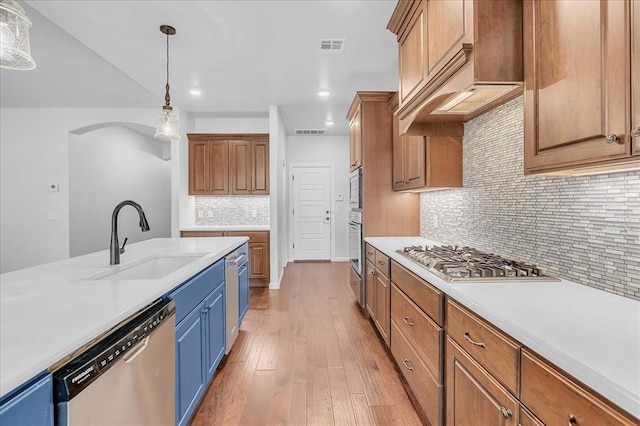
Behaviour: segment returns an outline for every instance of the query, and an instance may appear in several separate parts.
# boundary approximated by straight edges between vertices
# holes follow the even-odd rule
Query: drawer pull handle
[[[573,414],[570,414],[568,420],[568,426],[574,426],[578,424],[578,422],[576,418]]]
[[[405,368],[411,371],[414,371],[414,368],[409,365],[409,361],[406,359],[405,359],[402,361]]]
[[[403,320],[403,322],[407,325],[412,327],[415,326],[415,323],[411,321],[409,317],[404,317]]]
[[[385,265],[385,262],[381,261],[377,261],[377,263],[381,265]]]
[[[487,346],[485,344],[481,342],[477,342],[471,339],[470,334],[468,331],[464,333],[465,340],[470,343],[476,346],[484,348]]]
[[[504,408],[506,407],[501,407],[500,409],[502,414],[505,419],[509,419],[513,414],[511,410]]]
[[[372,255],[370,256],[374,255],[374,252],[367,252],[367,255]]]

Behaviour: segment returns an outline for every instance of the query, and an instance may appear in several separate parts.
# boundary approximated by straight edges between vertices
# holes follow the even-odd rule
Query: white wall
[[[125,207],[119,214],[118,226],[120,245],[128,236],[128,244],[152,238],[171,236],[171,160],[164,158],[169,142],[160,141],[120,126],[111,126],[80,135],[69,135],[69,189],[70,257],[108,249],[110,244],[111,216],[114,207],[123,200],[133,200],[142,206],[151,228],[148,232],[140,232],[138,213],[132,207]]]
[[[277,106],[271,106],[269,111],[270,117],[270,196],[271,200],[270,247],[270,288],[278,288],[287,262],[286,249],[286,239],[288,226],[286,214],[286,201],[287,197],[286,184],[286,163],[285,159],[286,141],[286,133]]]
[[[69,257],[69,132],[84,127],[102,123],[116,122],[137,123],[154,126],[156,110],[146,109],[42,108],[1,108],[0,116],[0,271],[4,272],[62,259]],[[49,192],[49,184],[59,184],[59,192]]]
[[[349,205],[348,201],[349,191],[349,143],[348,136],[288,136],[286,146],[286,160],[289,166],[296,164],[304,165],[331,164],[333,172],[333,188],[332,215],[335,237],[332,243],[332,260],[348,260],[348,219]],[[292,235],[287,235],[287,257],[291,259]],[[338,193],[343,195],[343,201],[336,201]],[[287,212],[292,211],[288,207]],[[287,183],[291,182],[287,179]]]
[[[266,113],[259,117],[204,117],[194,116],[194,122],[193,133],[269,133],[269,118]]]

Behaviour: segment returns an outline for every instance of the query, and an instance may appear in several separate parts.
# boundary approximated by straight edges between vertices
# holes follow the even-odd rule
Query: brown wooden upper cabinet
[[[604,0],[584,2],[544,1],[526,0],[524,4],[525,125],[525,173],[569,173],[635,167],[640,165],[640,5],[637,1],[623,0]]]
[[[223,195],[229,193],[229,148],[228,141],[224,140],[189,140],[189,195]]]
[[[441,122],[453,121],[462,122],[480,114],[521,92],[523,76],[522,61],[522,4],[520,0],[399,0],[387,27],[391,31],[397,35],[399,58],[399,107],[400,133],[425,135],[433,129],[442,130]]]
[[[394,114],[393,125],[393,180],[392,187],[394,191],[417,190],[458,187],[462,187],[462,136],[416,136],[399,134],[399,118]],[[397,109],[397,101],[390,103],[390,107]]]
[[[361,119],[361,110],[359,106],[355,111],[349,123],[350,161],[350,171],[353,171],[362,165],[362,142]]]
[[[269,194],[269,187],[268,162],[269,156],[268,149],[268,141],[260,140],[233,140],[229,142],[230,144],[230,160],[231,165],[230,170],[230,194],[235,195],[264,195]]]
[[[189,142],[189,195],[264,195],[269,194],[269,147],[268,134],[188,134]]]

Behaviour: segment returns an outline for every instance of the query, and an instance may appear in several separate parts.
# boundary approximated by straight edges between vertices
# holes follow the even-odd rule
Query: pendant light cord
[[[168,31],[166,35],[167,53],[167,57],[166,72],[167,76],[166,89],[165,99],[166,105],[164,105],[170,109],[170,104],[169,83],[169,34]]]

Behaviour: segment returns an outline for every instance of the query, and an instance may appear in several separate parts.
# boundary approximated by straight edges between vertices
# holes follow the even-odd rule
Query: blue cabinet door
[[[238,272],[239,286],[239,317],[238,326],[240,326],[249,308],[249,290],[248,267],[248,262],[244,262],[240,267]]]
[[[53,404],[53,390],[51,373],[23,389],[0,404],[0,425],[4,426],[21,425],[46,426],[52,426],[54,409]]]
[[[225,302],[225,284],[223,283],[210,294],[204,301],[206,314],[205,317],[206,325],[205,329],[207,350],[205,355],[206,365],[205,369],[206,373],[206,383],[208,384],[213,377],[216,370],[225,352],[225,344],[226,334],[225,321],[226,317]]]
[[[187,423],[196,407],[205,389],[204,355],[205,351],[204,338],[205,323],[203,319],[205,308],[202,302],[176,327],[176,424],[181,426]]]

